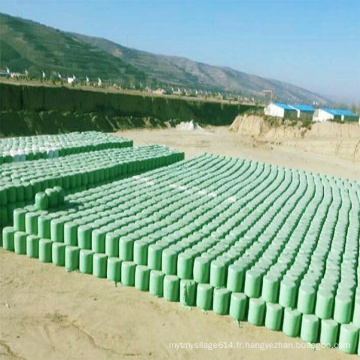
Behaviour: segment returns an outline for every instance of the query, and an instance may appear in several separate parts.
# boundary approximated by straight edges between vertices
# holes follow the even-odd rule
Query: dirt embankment
[[[230,130],[242,135],[250,136],[254,138],[269,142],[275,145],[283,145],[295,148],[304,151],[337,156],[357,162],[360,162],[360,126],[356,123],[347,123],[343,124],[330,122],[322,123],[316,123],[305,127],[301,121],[296,123],[279,119],[268,119],[261,116],[251,115],[238,115],[235,119],[230,128]]]

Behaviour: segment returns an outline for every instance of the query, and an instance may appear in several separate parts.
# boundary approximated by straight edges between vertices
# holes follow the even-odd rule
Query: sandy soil
[[[197,309],[188,309],[177,303],[171,303],[153,297],[148,293],[142,293],[132,288],[116,287],[108,281],[77,273],[67,273],[64,269],[0,249],[0,359],[24,359],[28,360],[79,359],[93,360],[112,359],[264,359],[357,359],[355,355],[350,357],[338,350],[323,349],[311,350],[299,339],[292,339],[281,333],[243,323],[240,329],[230,317],[216,315],[211,312],[204,314]],[[360,169],[358,164],[336,158],[296,151],[247,138],[240,139],[238,135],[229,132],[227,128],[210,129],[206,132],[190,133],[174,130],[130,130],[118,134],[134,138],[135,144],[160,143],[185,150],[187,158],[204,151],[241,157],[333,175],[360,179]],[[203,347],[221,343],[224,347],[232,344],[233,348],[207,349],[171,348],[171,343],[183,344],[190,343]],[[258,348],[272,345],[277,348],[263,350]],[[237,348],[241,342],[246,348]]]

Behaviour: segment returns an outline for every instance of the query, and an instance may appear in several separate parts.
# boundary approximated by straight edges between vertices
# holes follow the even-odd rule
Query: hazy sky
[[[129,0],[70,0],[0,0],[0,12],[33,20],[62,30],[102,37],[123,45],[142,50],[169,55],[183,56],[198,61],[215,65],[226,66],[245,72],[288,82],[323,94],[332,96],[352,102],[360,102],[360,0],[218,0]]]

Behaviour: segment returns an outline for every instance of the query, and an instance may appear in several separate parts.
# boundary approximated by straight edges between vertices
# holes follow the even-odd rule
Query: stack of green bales
[[[36,194],[37,204],[14,210],[14,226],[3,229],[3,245],[5,249],[73,270],[118,282],[172,301],[178,301],[187,306],[194,306],[223,315],[228,314],[238,321],[246,320],[252,324],[283,332],[292,337],[300,336],[304,341],[312,343],[320,342],[330,347],[339,344],[343,351],[360,354],[359,336],[360,320],[359,248],[360,230],[360,183],[244,160],[205,154],[188,161],[184,161],[142,174],[64,196],[62,188],[47,189],[44,194]],[[53,195],[51,211],[46,210]],[[48,203],[43,206],[44,197],[48,197]]]
[[[0,165],[4,163],[19,162],[34,160],[51,158],[90,151],[112,148],[121,148],[134,146],[132,140],[113,136],[103,133],[92,131],[87,132],[77,132],[65,134],[22,137],[3,139],[0,140]]]
[[[70,192],[82,190],[97,184],[170,164],[183,159],[185,154],[163,146],[149,145],[150,146],[99,150],[65,156],[55,159],[47,159],[28,161],[20,163],[7,163],[1,165],[0,190],[0,227],[5,225],[12,221],[13,210],[34,202],[34,197],[37,192],[56,186],[63,187],[65,191]]]

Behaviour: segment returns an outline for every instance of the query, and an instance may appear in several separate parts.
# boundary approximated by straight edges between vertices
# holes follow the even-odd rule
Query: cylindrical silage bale
[[[13,218],[14,224],[14,229],[17,231],[25,231],[25,218],[26,210],[22,209],[15,209],[13,213],[14,214]]]
[[[49,200],[47,194],[44,192],[37,192],[35,196],[35,206],[37,210],[47,210],[49,206]]]
[[[28,235],[26,241],[26,247],[27,245],[26,253],[29,258],[38,258],[39,256],[39,237],[35,235]]]
[[[109,257],[108,259],[107,268],[107,279],[108,279],[116,283],[120,282],[121,278],[121,265],[122,261],[118,258],[113,257]]]
[[[119,258],[124,261],[132,261],[133,259],[133,248],[134,240],[129,237],[120,237],[119,242]]]
[[[107,262],[108,256],[105,254],[103,254],[95,253],[93,257],[93,275],[99,278],[106,278],[107,274]]]
[[[297,309],[292,310],[291,308],[285,308],[284,310],[283,331],[286,335],[292,337],[296,337],[299,335],[302,315]]]
[[[226,263],[220,260],[215,260],[211,262],[210,269],[210,284],[214,287],[221,287],[226,286]]]
[[[218,314],[223,315],[229,314],[230,296],[230,291],[226,288],[216,288],[214,289],[213,302],[213,308],[214,312]]]
[[[251,298],[256,298],[260,297],[261,293],[261,288],[262,276],[260,272],[254,269],[251,269],[246,272],[245,281],[244,294]]]
[[[243,291],[244,283],[245,271],[246,270],[242,267],[238,265],[232,264],[228,267],[227,286],[228,290],[235,293],[239,293]]]
[[[54,242],[64,242],[64,220],[62,220],[58,218],[59,219],[52,219],[50,225],[50,232],[51,240]]]
[[[105,253],[110,257],[118,257],[119,255],[119,236],[116,234],[112,232],[110,232],[106,234],[105,241]]]
[[[319,333],[319,319],[317,316],[310,314],[305,314],[302,316],[301,333],[300,335],[302,340],[306,342],[312,343],[316,343],[318,341]]]
[[[164,298],[168,301],[174,302],[179,301],[179,289],[180,279],[175,275],[165,275],[164,280],[163,290]]]
[[[71,222],[66,222],[64,225],[64,243],[67,245],[73,246],[77,246],[78,245],[77,236],[78,225],[74,222],[73,222],[69,221]]]
[[[51,224],[51,220],[48,216],[44,215],[40,215],[38,218],[38,235],[40,238],[44,238],[49,239],[51,238],[51,227],[50,229]]]
[[[135,288],[141,291],[148,291],[149,289],[149,285],[150,269],[146,266],[142,265],[138,265],[136,268],[135,273]]]
[[[234,291],[231,295],[230,302],[230,306],[229,313],[232,318],[236,320],[241,321],[245,320],[247,309],[247,303],[248,299],[245,294],[241,293],[234,293]]]
[[[52,261],[52,242],[48,239],[40,239],[39,242],[39,260],[42,262],[47,263],[51,263]]]
[[[339,326],[337,322],[332,319],[323,319],[321,322],[321,326],[320,343],[328,347],[334,347],[337,342]]]
[[[352,299],[349,295],[345,294],[339,294],[335,296],[334,316],[334,320],[341,324],[349,324],[352,318]]]
[[[162,249],[162,247],[160,245],[156,244],[150,244],[148,248],[148,267],[152,270],[161,270]]]
[[[134,262],[130,261],[124,261],[122,262],[121,273],[121,281],[122,285],[127,286],[134,286],[135,284],[135,273],[136,265]]]
[[[264,323],[266,307],[265,302],[260,298],[250,298],[249,301],[248,318],[248,322],[254,325],[258,326],[262,326]]]
[[[175,275],[177,270],[177,253],[174,249],[170,248],[169,248],[162,250],[162,272],[166,275]],[[165,286],[164,288],[164,298],[165,296]]]
[[[149,292],[154,296],[158,297],[162,297],[163,295],[163,287],[164,275],[161,271],[155,270],[151,270],[150,273],[149,288]]]
[[[334,299],[333,294],[329,291],[323,290],[319,290],[317,293],[315,312],[315,315],[319,317],[321,319],[329,319],[332,317],[334,304]]]
[[[181,279],[192,279],[193,262],[193,258],[192,254],[183,252],[179,254],[177,262],[177,276]]]
[[[12,227],[5,227],[2,232],[3,246],[4,249],[10,251],[14,251],[14,239],[15,229]]]
[[[352,319],[353,324],[359,328],[360,328],[360,297],[359,295],[355,297],[354,307],[353,316],[353,321]]]
[[[78,247],[81,249],[85,249],[90,250],[91,248],[92,243],[91,238],[92,229],[91,226],[87,225],[80,225],[77,230]]]
[[[88,274],[93,274],[93,262],[94,252],[91,250],[85,249],[81,249],[79,252],[79,269],[81,273]]]
[[[282,280],[280,284],[279,303],[282,307],[287,308],[294,308],[296,303],[297,291],[297,287],[295,282],[285,279],[283,280]]]
[[[25,216],[25,230],[28,234],[37,235],[38,233],[38,220],[39,214],[34,212],[27,212]]]
[[[28,235],[24,232],[20,231],[16,231],[14,235],[14,245],[15,253],[20,254],[26,254],[26,239]]]
[[[105,241],[106,233],[103,229],[99,228],[101,229],[96,229],[92,231],[92,250],[96,253],[105,253]]]
[[[359,337],[359,329],[355,326],[352,324],[342,324],[340,327],[339,345],[339,349],[349,354],[355,354],[358,345]]]
[[[265,326],[270,329],[277,331],[281,329],[282,322],[283,308],[278,304],[268,302],[267,304],[266,302],[266,307]]]
[[[299,289],[298,296],[297,309],[304,314],[312,314],[314,313],[315,303],[316,294],[315,290],[312,286],[308,285],[301,285]]]
[[[263,278],[262,285],[262,298],[267,302],[273,303],[277,303],[278,301],[279,295],[280,283],[279,279],[275,276],[266,274]]]
[[[194,280],[185,279],[181,279],[180,284],[180,303],[185,306],[194,306],[196,301],[196,284]]]
[[[72,246],[66,246],[65,253],[65,267],[67,271],[71,271],[78,270],[79,268],[79,258],[80,250],[78,247]]]
[[[198,284],[197,288],[196,303],[197,307],[201,308],[203,310],[211,310],[212,308],[213,294],[213,287],[209,284]]]
[[[65,266],[65,251],[66,245],[63,243],[57,242],[53,242],[52,247],[52,263],[57,266]]]
[[[142,240],[138,240],[134,241],[134,262],[138,265],[147,265],[147,260],[148,256],[147,252],[148,248],[148,244],[146,241]]]
[[[198,283],[203,283],[201,284],[209,283],[210,275],[210,261],[208,258],[198,257],[194,259],[194,263],[193,274],[194,280]]]

